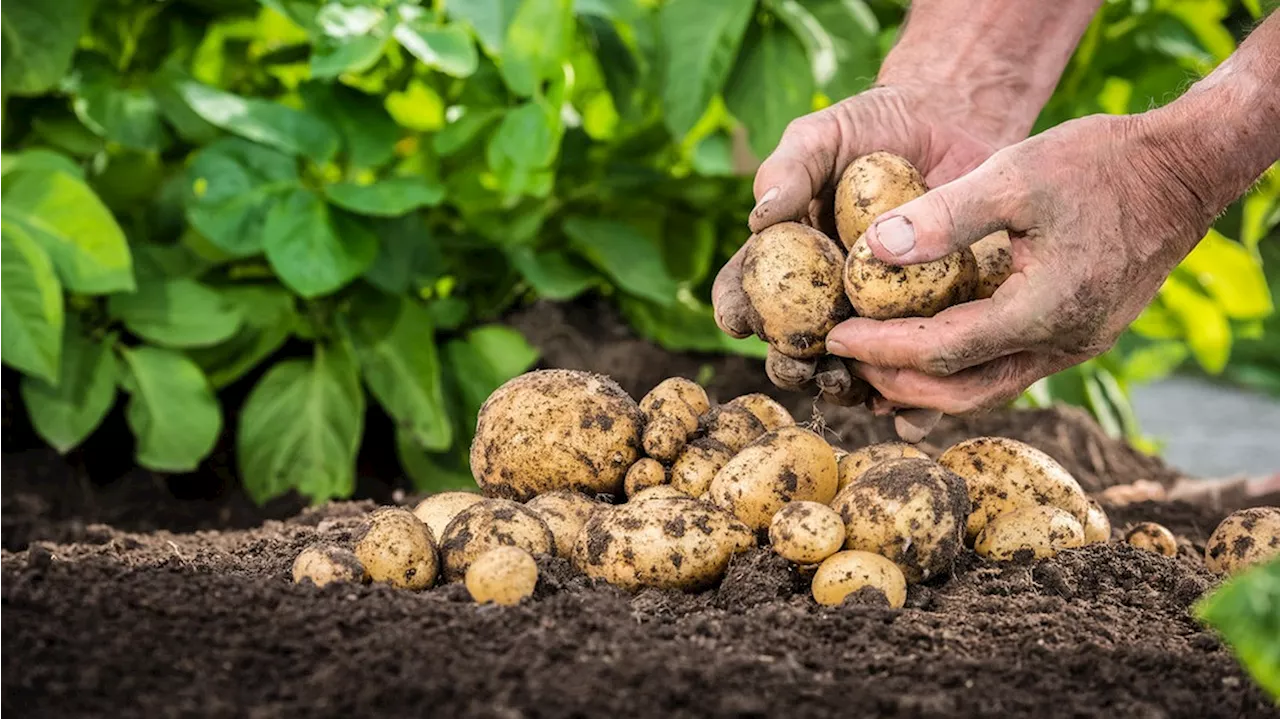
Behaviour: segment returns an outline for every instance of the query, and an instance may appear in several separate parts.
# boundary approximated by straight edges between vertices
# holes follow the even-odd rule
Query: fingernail
[[[899,216],[887,219],[875,225],[877,237],[884,248],[894,255],[902,255],[912,250],[915,245],[915,235],[913,227],[907,218]]]
[[[840,356],[846,356],[847,348],[843,343],[838,340],[828,338],[826,341],[826,345],[828,353]]]
[[[775,186],[767,190],[758,201],[753,209],[753,214],[759,212],[764,205],[777,198],[780,193],[780,188]]]

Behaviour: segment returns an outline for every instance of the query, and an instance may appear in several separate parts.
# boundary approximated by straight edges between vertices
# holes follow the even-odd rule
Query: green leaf
[[[474,141],[494,122],[505,115],[504,110],[496,109],[467,110],[435,134],[432,141],[435,152],[442,157],[448,157],[464,149]]]
[[[393,34],[402,47],[428,67],[458,78],[466,78],[473,74],[478,66],[478,54],[469,33],[460,25],[434,26],[426,17],[419,17],[409,21],[403,22],[394,29]]]
[[[1222,637],[1254,680],[1276,701],[1280,701],[1280,643],[1275,640],[1280,634],[1280,558],[1276,558],[1238,574],[1199,601],[1192,609],[1196,617],[1215,629]]]
[[[764,158],[773,151],[790,121],[808,112],[812,106],[814,84],[803,46],[793,33],[784,26],[775,24],[764,28],[754,28],[748,34],[725,91],[725,105],[747,129],[750,147],[757,157]],[[769,88],[768,92],[761,92],[760,88]]]
[[[443,257],[439,244],[421,217],[413,215],[407,215],[399,218],[375,221],[374,232],[379,239],[379,250],[374,262],[363,276],[366,280],[383,291],[394,294],[402,294],[419,287],[428,285],[444,273]]]
[[[224,387],[239,379],[284,345],[295,325],[297,318],[293,296],[281,287],[270,285],[239,285],[219,288],[221,296],[235,307],[242,319],[239,330],[230,338],[214,346],[192,350],[187,353],[201,366],[214,388]]]
[[[1131,324],[1129,328],[1138,335],[1150,339],[1179,339],[1183,337],[1182,326],[1177,316],[1164,307],[1158,296]]]
[[[527,102],[507,112],[488,145],[486,155],[490,167],[496,171],[511,167],[529,170],[547,167],[554,161],[557,149],[559,127],[547,111],[535,102]]]
[[[1266,277],[1259,261],[1244,246],[1225,237],[1212,228],[1180,265],[1181,269],[1191,273],[1208,294],[1214,298],[1228,317],[1238,320],[1262,319],[1271,314],[1274,309]]]
[[[349,311],[339,317],[340,328],[353,347],[360,364],[365,384],[395,422],[399,431],[408,434],[419,447],[429,450],[446,450],[452,442],[452,428],[444,398],[440,365],[434,339],[434,327],[428,310],[417,302],[368,293],[357,297]]]
[[[399,216],[421,207],[436,206],[445,198],[444,184],[424,177],[400,176],[386,178],[370,184],[347,182],[329,185],[324,188],[326,195],[331,202],[347,210],[360,214],[387,217]]]
[[[779,18],[802,44],[810,64],[812,77],[818,86],[824,86],[832,80],[838,68],[836,49],[836,42],[827,29],[799,0],[780,0],[771,6]]]
[[[714,220],[682,212],[673,212],[668,219],[663,233],[664,243],[663,252],[667,267],[675,278],[692,286],[699,285],[711,271],[717,244],[717,229]]]
[[[349,163],[356,168],[370,168],[382,166],[394,157],[396,143],[402,134],[400,129],[384,107],[381,99],[342,85],[311,82],[299,88],[307,107],[321,115],[340,131]]]
[[[159,104],[147,88],[128,86],[126,78],[112,74],[110,69],[95,63],[84,69],[80,75],[71,81],[74,94],[72,106],[81,122],[99,136],[128,148],[143,151],[160,151],[169,138],[162,122]]]
[[[187,472],[195,469],[201,460],[211,452],[221,430],[222,420],[219,405],[207,380],[198,366],[179,351],[143,346],[120,349],[130,374],[121,385],[131,396],[126,409],[126,419],[136,438],[136,460],[142,467],[163,472]]]
[[[275,364],[254,387],[243,408],[237,433],[238,465],[249,496],[259,504],[293,489],[315,501],[350,495],[354,488],[355,461],[363,426],[365,403],[354,362],[342,348],[317,345],[313,359],[292,359]]]
[[[149,78],[147,86],[161,114],[179,137],[191,144],[204,145],[214,142],[221,134],[219,129],[205,120],[190,108],[177,89],[180,81],[190,81],[190,77],[176,60],[171,60]]]
[[[57,2],[12,1],[0,11],[0,33],[3,37],[0,47],[0,65],[3,69],[1,82],[6,95],[38,95],[54,87],[68,70],[80,38],[86,28],[97,0],[61,0]]]
[[[0,351],[5,363],[25,373],[55,384],[59,381],[59,367],[64,316],[62,293],[53,265],[46,253],[25,231],[5,220],[0,226],[0,312],[3,318]]]
[[[754,9],[755,0],[671,0],[660,10],[665,62],[665,78],[663,92],[667,126],[676,138],[682,138],[694,127],[713,97],[724,85]],[[767,92],[775,92],[783,89],[771,87]]]
[[[474,329],[463,339],[452,340],[445,346],[451,373],[461,393],[466,417],[474,417],[490,394],[508,380],[530,369],[538,359],[538,353],[517,330],[501,325],[488,325]]]
[[[1220,373],[1225,367],[1230,354],[1232,343],[1231,329],[1227,316],[1215,302],[1187,284],[1172,276],[1166,280],[1159,293],[1162,303],[1180,322],[1193,355],[1204,370],[1211,374]]]
[[[1185,361],[1189,353],[1187,345],[1174,341],[1165,341],[1151,344],[1132,351],[1124,357],[1122,376],[1128,382],[1137,384],[1151,382],[1168,376]]]
[[[814,67],[814,75],[825,94],[838,101],[867,89],[873,83],[878,72],[881,60],[877,39],[881,28],[874,13],[863,0],[801,0],[800,5],[807,9],[819,27],[825,30],[835,54],[834,71],[828,79],[823,79],[825,68],[819,56],[815,56],[814,51],[825,45],[819,37],[807,42]],[[788,22],[792,29],[803,41],[812,29],[807,20],[801,19],[801,23]],[[797,25],[802,25],[810,29],[802,30]]]
[[[256,254],[263,250],[266,238],[264,230],[268,214],[282,195],[299,187],[300,183],[295,160],[271,148],[234,138],[227,138],[207,147],[196,155],[188,170],[190,194],[187,199],[187,217],[192,226],[218,248],[232,255],[241,257]]]
[[[564,222],[564,230],[571,240],[574,247],[587,259],[606,274],[624,291],[665,306],[675,303],[678,287],[662,260],[660,248],[654,240],[627,223],[613,220],[571,217]]]
[[[332,1],[321,7],[315,17],[315,23],[322,35],[311,58],[311,72],[314,77],[322,79],[335,77],[346,72],[361,73],[371,68],[382,56],[389,32],[394,20],[385,10],[365,5],[346,5]]]
[[[14,154],[4,153],[2,174],[7,176],[12,172],[31,169],[63,172],[80,180],[84,180],[84,171],[75,161],[58,152],[36,148],[27,150]]]
[[[342,287],[368,269],[377,254],[378,241],[367,226],[355,218],[330,209],[316,193],[301,188],[291,191],[272,206],[264,225],[266,256],[281,281],[304,298],[313,298],[330,293]]]
[[[62,342],[61,366],[57,385],[32,377],[23,377],[21,393],[36,433],[59,452],[64,454],[77,446],[96,430],[114,403],[119,369],[116,358],[112,350],[113,338],[102,340],[90,338],[73,318],[69,318]]]
[[[397,430],[396,437],[397,456],[404,472],[412,481],[418,491],[437,492],[451,490],[465,490],[476,491],[477,485],[472,475],[468,472],[441,464],[415,443],[412,436],[406,432]]]
[[[623,314],[640,335],[672,351],[725,352],[763,359],[769,346],[755,337],[739,340],[727,335],[716,325],[711,307],[700,303],[687,293],[683,293],[679,303],[665,306],[629,297],[621,297],[619,303]]]
[[[132,333],[155,344],[176,348],[199,347],[214,345],[234,335],[240,326],[241,317],[236,307],[225,299],[215,290],[191,279],[173,278],[141,282],[134,293],[112,295],[108,301],[108,310],[114,317],[119,318]]]
[[[299,155],[316,162],[325,162],[332,158],[338,148],[339,138],[332,128],[315,115],[267,100],[245,98],[219,90],[192,80],[178,80],[175,89],[192,110],[210,124],[249,140],[267,145],[292,155]]]
[[[596,275],[588,268],[581,265],[563,251],[539,251],[526,245],[507,247],[507,255],[512,264],[530,284],[539,297],[561,301],[572,299],[588,289],[595,283]]]
[[[448,3],[447,12],[450,17],[464,22],[470,26],[488,54],[496,57],[502,53],[507,30],[520,5],[520,0],[469,0],[465,2]]]
[[[12,173],[7,176],[3,188],[3,215],[6,222],[12,222],[43,247],[57,270],[59,279],[68,291],[89,294],[99,294],[132,290],[134,286],[131,257],[125,236],[110,212],[87,185],[75,176],[56,169],[31,169]]]
[[[445,102],[438,92],[427,83],[418,79],[410,80],[405,90],[390,93],[385,97],[384,106],[387,112],[399,126],[419,132],[433,132],[443,128],[445,121]]]
[[[501,67],[503,79],[515,94],[525,97],[534,95],[541,81],[560,76],[561,66],[571,46],[573,31],[571,0],[522,0],[506,31]]]

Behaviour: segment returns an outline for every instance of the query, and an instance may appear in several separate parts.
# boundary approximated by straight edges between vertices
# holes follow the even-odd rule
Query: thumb
[[[833,173],[839,135],[831,126],[832,120],[824,111],[795,120],[787,128],[775,150],[767,157],[757,170],[753,187],[756,205],[749,216],[749,226],[752,232],[757,232],[780,222],[798,220],[807,216],[811,200],[817,197]]]
[[[1006,195],[1002,188],[993,185],[994,175],[980,168],[972,173],[937,188],[879,217],[866,232],[867,244],[878,259],[894,265],[914,264],[936,260],[971,244],[993,232],[1007,227],[1008,218],[1004,209],[1009,204],[998,199]]]

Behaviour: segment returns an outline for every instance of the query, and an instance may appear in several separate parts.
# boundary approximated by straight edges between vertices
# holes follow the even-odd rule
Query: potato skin
[[[753,331],[780,352],[793,358],[813,358],[826,354],[825,336],[835,325],[851,316],[850,305],[844,293],[841,275],[844,257],[836,243],[818,230],[795,222],[782,222],[759,232],[744,257],[742,286],[756,314]]]
[[[596,512],[609,506],[572,490],[560,490],[537,496],[524,505],[536,513],[548,526],[554,538],[554,553],[558,556],[567,558],[571,556],[574,541],[583,524]]]
[[[904,575],[896,564],[882,556],[869,552],[854,550],[845,550],[832,555],[820,564],[812,580],[811,590],[815,601],[822,605],[833,606],[841,604],[848,595],[865,587],[869,587],[879,591],[885,598],[891,608],[900,608],[905,604],[907,585]]]
[[[1085,531],[1076,518],[1061,509],[1046,505],[1023,508],[999,515],[986,525],[975,542],[975,551],[981,556],[1000,561],[1008,561],[1016,559],[1038,559],[1054,556],[1062,549],[1079,547],[1085,545]]]
[[[986,236],[969,246],[977,262],[978,282],[974,299],[986,299],[992,297],[1001,284],[1012,274],[1013,266],[1012,246],[1006,231],[1002,230]]]
[[[766,430],[763,424],[754,414],[742,407],[729,407],[724,405],[713,408],[703,419],[706,438],[720,442],[735,454],[764,434]]]
[[[965,520],[969,512],[968,496],[961,478],[930,460],[919,458],[904,458],[884,461],[874,466],[840,492],[831,505],[841,516],[846,526],[846,549],[867,551],[882,555],[897,564],[909,582],[915,583],[948,572],[963,546]]]
[[[538,494],[559,489],[572,489],[588,493],[620,494],[625,472],[640,455],[643,416],[635,401],[612,380],[600,375],[570,370],[540,370],[514,378],[495,391],[481,407],[470,455],[473,474],[485,495],[525,501]]]
[[[769,540],[774,551],[788,561],[804,565],[818,563],[840,550],[845,540],[845,527],[838,513],[822,503],[808,501],[795,501],[787,504],[773,516],[769,529]]]
[[[627,498],[631,498],[636,494],[646,489],[666,484],[667,480],[666,470],[661,463],[654,459],[646,457],[640,459],[628,470],[624,482],[624,493]]]
[[[826,441],[812,431],[799,427],[785,427],[766,434],[742,450],[717,473],[708,491],[708,497],[711,502],[727,510],[753,530],[762,530],[767,528],[778,510],[791,501],[808,500],[826,504],[835,496],[838,479],[834,452]]]
[[[1111,531],[1111,524],[1109,518],[1099,503],[1092,498],[1088,498],[1088,510],[1083,527],[1086,544],[1101,543],[1106,543],[1110,541]]]
[[[629,590],[650,587],[664,589],[697,590],[714,585],[723,575],[733,554],[754,546],[754,537],[747,527],[719,508],[692,498],[658,499],[620,505],[595,515],[585,525],[575,544],[574,559],[576,566],[586,575]]]
[[[294,582],[299,584],[309,580],[319,588],[333,582],[346,583],[359,583],[364,581],[367,577],[364,567],[354,553],[346,549],[330,543],[313,543],[305,548],[296,558],[292,566],[292,577]]]
[[[395,507],[383,507],[372,512],[354,539],[353,552],[365,569],[372,581],[388,583],[396,587],[418,590],[432,587],[438,575],[440,564],[436,545],[427,526],[408,510]]]
[[[639,405],[646,419],[642,442],[645,452],[652,458],[669,463],[677,457],[691,435],[699,428],[699,418],[710,407],[705,391],[695,383],[682,377],[673,377],[661,382],[642,399]]]
[[[431,530],[433,539],[438,542],[449,522],[460,512],[467,507],[483,500],[483,496],[473,492],[457,491],[448,491],[431,495],[420,501],[412,512]]]
[[[860,316],[881,320],[909,317],[932,317],[946,308],[973,300],[978,284],[978,268],[971,249],[965,248],[934,261],[900,267],[887,264],[875,257],[864,237],[857,240],[847,258],[843,274],[846,293],[856,313]]]
[[[1280,508],[1267,506],[1244,509],[1233,513],[1223,520],[1210,536],[1205,549],[1205,564],[1212,571],[1217,573],[1234,574],[1250,566],[1264,562],[1280,555]]]
[[[648,501],[654,499],[688,499],[692,497],[686,493],[669,485],[664,484],[647,488],[637,493],[632,497],[629,498],[628,503],[632,503]]]
[[[1133,527],[1125,534],[1125,541],[1129,544],[1138,548],[1168,557],[1174,557],[1177,553],[1177,541],[1172,532],[1162,525],[1152,522],[1142,522]]]
[[[462,579],[468,567],[482,553],[501,546],[515,546],[533,554],[551,554],[555,546],[555,537],[550,528],[538,513],[522,504],[502,499],[487,499],[463,510],[448,525],[441,540],[440,549],[446,581],[457,581]]]
[[[671,377],[661,382],[642,398],[639,404],[641,411],[648,417],[661,411],[661,405],[667,401],[676,400],[685,404],[691,408],[696,416],[700,416],[709,410],[711,405],[704,389],[694,381],[681,377]]]
[[[527,552],[516,547],[505,546],[489,550],[478,556],[465,573],[464,583],[468,592],[476,603],[492,602],[499,605],[511,606],[532,595],[538,581],[538,570],[534,558]]]
[[[795,421],[788,410],[779,403],[767,395],[760,393],[752,393],[740,396],[726,403],[725,407],[740,407],[752,413],[762,424],[768,432],[782,427],[795,425]]]
[[[927,190],[924,178],[909,161],[893,153],[880,151],[857,158],[847,166],[837,184],[834,201],[836,227],[839,238],[845,248],[851,248],[879,216],[925,194]]]
[[[903,442],[887,442],[865,446],[852,452],[848,452],[838,460],[839,480],[839,490],[843,490],[874,465],[890,459],[909,458],[929,458],[927,454],[910,444]]]
[[[708,491],[716,474],[733,457],[734,452],[722,443],[713,439],[705,438],[696,440],[688,445],[673,465],[670,472],[670,486],[698,498]]]

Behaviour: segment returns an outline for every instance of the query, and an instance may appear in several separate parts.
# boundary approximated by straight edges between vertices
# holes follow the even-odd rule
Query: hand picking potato
[[[665,484],[647,488],[630,497],[628,501],[630,503],[647,501],[653,499],[690,499],[694,497],[669,485]]]
[[[1234,574],[1247,567],[1264,562],[1280,555],[1280,508],[1267,506],[1244,509],[1235,512],[1222,521],[1209,538],[1205,550],[1205,564],[1212,572]]]
[[[1099,503],[1092,498],[1088,498],[1088,509],[1083,527],[1086,544],[1101,543],[1106,543],[1110,541],[1111,531],[1111,525],[1108,517]]]
[[[482,553],[501,546],[514,546],[533,554],[548,554],[553,552],[555,539],[551,529],[537,512],[513,501],[501,499],[487,499],[463,510],[450,522],[443,535],[440,547],[446,581],[456,581],[462,579],[468,567]]]
[[[699,428],[699,418],[710,407],[704,390],[694,382],[681,377],[674,377],[663,381],[642,398],[639,406],[646,420],[643,436],[643,448],[649,456],[662,462],[671,462],[678,456],[690,437]]]
[[[689,498],[653,499],[620,505],[594,515],[584,527],[575,544],[574,559],[576,566],[587,575],[630,590],[646,587],[665,589],[697,590],[713,585],[722,577],[733,554],[755,546],[754,537],[749,529],[726,512],[705,502]]]
[[[489,550],[478,556],[465,573],[464,584],[475,603],[492,602],[499,605],[511,606],[532,595],[537,583],[538,571],[535,559],[527,552],[517,547],[505,546]]]
[[[903,442],[886,442],[867,446],[846,454],[838,460],[839,480],[839,489],[842,490],[874,465],[890,459],[907,458],[929,458],[927,454],[910,444]]]
[[[767,395],[760,393],[754,393],[740,396],[726,403],[726,407],[740,407],[752,413],[762,424],[767,432],[783,427],[795,425],[795,420],[785,407]]]
[[[711,410],[704,418],[706,429],[705,437],[721,443],[735,453],[739,452],[766,432],[764,425],[753,413],[742,407],[719,406]]]
[[[825,338],[828,332],[851,314],[849,302],[843,291],[842,271],[844,256],[837,244],[819,230],[794,222],[782,222],[761,231],[747,250],[743,263],[742,287],[754,310],[754,332],[781,353],[793,358],[814,358],[826,354]]]
[[[436,545],[427,526],[408,510],[392,507],[383,507],[372,512],[354,540],[354,553],[374,582],[386,582],[396,587],[418,590],[428,588],[434,584],[439,572],[439,559]]]
[[[919,458],[904,458],[884,461],[870,468],[862,476],[839,493],[831,505],[841,516],[846,526],[846,548],[877,553],[896,563],[909,582],[916,583],[948,571],[963,546],[965,520],[969,513],[969,501],[961,478],[930,460]]]
[[[989,299],[1004,281],[1012,274],[1013,264],[1012,246],[1006,231],[1002,230],[986,236],[969,246],[977,262],[978,282],[974,299]]]
[[[570,557],[576,536],[587,519],[596,512],[609,506],[589,498],[582,494],[571,490],[560,490],[539,495],[528,502],[525,506],[537,514],[547,525],[553,534],[555,555],[566,558]]]
[[[486,495],[525,501],[538,494],[559,489],[573,489],[587,493],[620,494],[625,473],[640,455],[643,415],[633,399],[612,380],[603,376],[574,370],[542,370],[524,374],[509,381],[489,396],[480,410],[470,456],[473,475]]]
[[[753,530],[766,529],[777,511],[790,501],[805,500],[828,504],[835,495],[838,481],[834,452],[826,441],[812,431],[799,427],[784,427],[765,435],[741,451],[717,473],[709,489],[708,497],[711,502],[727,510]]]
[[[970,301],[974,298],[978,282],[978,268],[972,252],[968,247],[934,261],[904,266],[889,265],[875,257],[864,237],[858,239],[850,251],[844,269],[844,282],[847,295],[857,315],[880,320],[908,317],[930,317],[951,306]]]
[[[845,248],[852,248],[856,241],[866,232],[877,217],[925,194],[927,190],[924,178],[909,161],[892,153],[881,151],[858,157],[845,169],[837,185],[834,202],[836,227],[839,238]]]
[[[365,570],[359,559],[349,550],[327,543],[314,543],[305,548],[297,557],[292,566],[292,576],[295,584],[308,580],[318,587],[322,587],[332,582],[358,583],[363,581],[366,576]]]
[[[884,595],[890,607],[901,608],[905,603],[907,586],[905,577],[897,565],[882,556],[869,552],[853,550],[845,550],[832,555],[820,564],[813,578],[811,589],[813,597],[819,604],[833,606],[841,604],[848,595],[866,587],[877,590]]]
[[[646,457],[638,460],[628,471],[624,480],[624,493],[629,499],[639,492],[649,488],[665,484],[667,480],[666,470],[661,463],[654,459]]]
[[[963,441],[946,450],[938,459],[938,463],[962,477],[967,487],[972,507],[967,524],[967,538],[972,541],[992,518],[1002,513],[1025,507],[1043,505],[1055,506],[1068,512],[1083,525],[1087,521],[1088,507],[1087,497],[1075,479],[1058,463],[1042,451],[1016,440],[1000,437],[981,437]]]
[[[992,519],[978,536],[974,550],[981,556],[1000,561],[1051,557],[1063,549],[1079,547],[1085,544],[1085,531],[1075,517],[1060,509],[1046,505],[1023,508],[999,515]]]
[[[1125,538],[1126,542],[1138,548],[1168,557],[1174,557],[1177,553],[1177,542],[1172,532],[1162,525],[1152,522],[1145,522],[1137,524],[1127,532]]]
[[[795,501],[787,504],[773,516],[769,529],[770,543],[775,552],[789,561],[804,565],[818,563],[840,550],[845,540],[845,528],[839,514],[824,504],[808,501]]]
[[[708,491],[716,474],[733,457],[734,452],[722,443],[713,439],[703,438],[689,444],[672,466],[670,474],[670,486],[694,497],[699,497]]]
[[[431,495],[425,498],[414,508],[413,513],[431,530],[433,539],[439,540],[448,524],[457,514],[467,507],[483,500],[483,496],[477,493],[461,491],[449,491]]]

